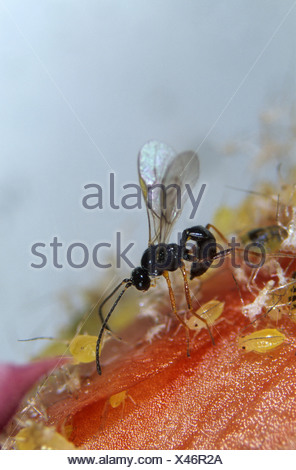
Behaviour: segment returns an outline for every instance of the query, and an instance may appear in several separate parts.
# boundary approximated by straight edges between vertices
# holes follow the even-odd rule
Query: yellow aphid
[[[112,407],[112,408],[116,408],[122,404],[123,402],[123,405],[125,401],[128,396],[128,395],[127,391],[123,391],[113,395],[109,398],[109,402]]]
[[[64,437],[60,434],[52,427],[48,427],[41,423],[29,422],[27,426],[19,431],[15,437],[15,448],[18,450],[69,450],[76,449],[76,447]]]
[[[78,363],[87,363],[95,361],[96,357],[96,352],[97,336],[85,335],[76,335],[71,342],[69,348],[70,352]]]
[[[248,352],[266,353],[274,349],[280,345],[286,340],[286,336],[282,333],[276,329],[263,329],[254,332],[248,335],[238,338],[238,346],[245,351]]]
[[[103,410],[101,419],[100,428],[103,429],[108,414],[108,410],[110,406],[114,409],[114,408],[118,408],[121,404],[121,419],[123,419],[124,412],[126,400],[129,398],[136,406],[136,403],[132,397],[130,395],[127,390],[123,390],[125,391],[119,392],[109,397],[105,403]]]
[[[196,312],[197,315],[204,319],[207,323],[210,328],[215,322],[219,318],[223,312],[224,306],[225,303],[217,300],[211,300],[201,306]],[[185,322],[189,329],[198,331],[204,328],[208,328],[205,322],[193,315]]]

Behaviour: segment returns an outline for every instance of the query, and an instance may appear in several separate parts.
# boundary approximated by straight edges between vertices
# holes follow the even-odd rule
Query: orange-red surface
[[[50,424],[54,424],[60,431],[70,429],[70,440],[77,446],[90,449],[296,449],[296,399],[295,348],[296,326],[286,315],[276,327],[283,329],[290,341],[268,354],[245,353],[238,349],[236,338],[244,327],[251,322],[241,314],[241,302],[238,290],[228,270],[223,270],[203,283],[201,304],[214,297],[225,301],[225,309],[221,320],[213,329],[216,346],[212,344],[206,329],[194,339],[191,333],[190,351],[192,356],[187,357],[184,328],[173,323],[169,331],[154,339],[151,344],[139,341],[133,344],[133,335],[144,327],[141,320],[135,323],[124,337],[130,341],[129,345],[117,343],[117,349],[112,362],[107,346],[102,356],[103,374],[99,377],[95,372],[76,394],[51,406],[48,411]],[[108,403],[109,397],[123,390],[127,391],[135,403],[127,397],[123,404],[114,409]],[[243,296],[246,303],[251,302],[254,297],[245,289]],[[257,323],[266,326],[271,324],[268,316]],[[256,324],[242,333],[255,331]]]

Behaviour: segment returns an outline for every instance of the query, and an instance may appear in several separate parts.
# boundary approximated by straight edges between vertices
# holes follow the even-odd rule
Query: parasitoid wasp
[[[164,276],[168,287],[171,305],[174,314],[185,328],[188,340],[188,327],[178,313],[174,294],[169,276],[169,271],[175,271],[179,268],[182,274],[187,305],[189,312],[205,324],[213,343],[213,338],[206,320],[193,311],[192,303],[184,261],[191,261],[190,279],[200,276],[207,271],[215,259],[228,254],[232,250],[228,249],[217,252],[216,238],[208,229],[213,228],[221,236],[219,231],[209,224],[205,227],[199,225],[183,230],[179,244],[167,242],[173,226],[179,216],[188,197],[187,185],[193,188],[199,177],[199,162],[198,155],[192,151],[188,151],[178,154],[166,144],[155,141],[149,141],[141,149],[138,156],[138,168],[139,180],[147,210],[149,231],[149,240],[148,247],[143,253],[140,266],[133,269],[130,278],[123,279],[104,300],[99,308],[99,314],[102,324],[98,337],[96,348],[96,359],[97,371],[101,376],[100,353],[100,347],[104,330],[109,329],[108,321],[121,298],[128,288],[132,286],[141,291],[148,291],[152,278]],[[123,285],[124,286],[104,319],[102,311],[103,307],[106,303]]]

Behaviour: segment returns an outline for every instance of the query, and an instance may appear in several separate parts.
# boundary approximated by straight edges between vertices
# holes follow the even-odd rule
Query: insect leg
[[[219,257],[228,255],[231,252],[235,250],[235,251],[243,253],[245,252],[245,248],[240,248],[236,247],[236,248],[227,249],[219,252],[213,259],[217,259]],[[211,229],[215,231],[223,241],[225,243],[229,246],[230,244],[228,240],[226,238],[215,226],[211,224],[207,224],[205,229]],[[262,257],[262,253],[259,253],[254,251],[248,250],[248,253],[255,256],[263,258]]]
[[[213,259],[216,259],[220,257],[226,256],[230,253],[234,251],[245,253],[245,248],[241,248],[235,247],[237,248],[224,249],[226,250],[221,251],[214,256]],[[205,229],[211,229],[215,231],[223,241],[225,243],[229,246],[230,244],[228,240],[226,238],[215,226],[211,224],[207,224]],[[254,252],[256,251],[250,251],[250,250],[247,252],[258,257],[262,257],[262,253]]]
[[[206,229],[208,230],[211,229],[215,231],[224,242],[228,244],[228,241],[224,235],[213,225],[209,223],[209,224],[206,225]]]
[[[185,294],[188,308],[191,312],[193,310],[191,297],[188,282],[187,275],[183,261],[180,267],[180,269],[183,277]]]
[[[183,262],[180,267],[181,272],[183,277],[185,294],[188,308],[192,314],[194,316],[203,322],[206,326],[212,342],[215,346],[215,342],[206,319],[203,318],[199,315],[193,310],[191,297],[188,282],[187,275],[184,264]]]
[[[113,294],[114,294],[119,287],[125,282],[125,285],[123,289],[115,301],[106,317],[103,322],[98,338],[96,346],[96,362],[98,374],[101,375],[102,371],[101,372],[100,359],[100,346],[103,334],[105,329],[107,329],[107,325],[110,318],[119,301],[127,289],[131,286],[132,286],[132,283],[130,279],[126,279],[121,283],[114,289]],[[106,300],[110,298],[110,294],[107,299]]]
[[[173,312],[178,319],[180,323],[184,326],[186,331],[187,350],[187,354],[188,358],[190,356],[189,345],[189,328],[180,316],[177,311],[175,298],[171,283],[171,280],[170,280],[168,271],[165,271],[161,274],[165,277],[169,291],[170,300]]]

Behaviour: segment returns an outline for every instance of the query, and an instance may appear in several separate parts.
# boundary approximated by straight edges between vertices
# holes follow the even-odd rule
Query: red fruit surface
[[[99,377],[95,371],[76,394],[54,404],[48,408],[49,424],[54,424],[61,433],[66,428],[71,430],[69,438],[76,446],[89,449],[296,449],[296,399],[295,348],[296,326],[286,315],[276,327],[284,331],[289,341],[268,354],[245,353],[237,347],[237,336],[251,322],[242,315],[240,294],[228,269],[222,270],[203,283],[199,302],[203,303],[214,298],[225,302],[225,309],[220,321],[212,329],[216,345],[212,344],[208,333],[204,328],[194,339],[191,331],[190,358],[186,354],[185,330],[176,323],[158,338],[154,338],[151,344],[143,341],[132,342],[134,333],[145,329],[144,320],[137,320],[124,337],[129,337],[129,346],[119,342],[113,362],[106,344],[102,357],[103,374]],[[127,391],[133,401],[127,397],[123,405],[113,408],[108,404],[109,397],[122,391]],[[245,303],[252,302],[255,297],[245,289],[243,296]],[[268,316],[262,320],[264,326],[271,325]],[[250,332],[257,328],[253,325]]]

